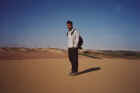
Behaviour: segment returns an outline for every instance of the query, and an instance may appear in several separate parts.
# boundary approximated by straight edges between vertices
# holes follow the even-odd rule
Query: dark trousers
[[[69,60],[71,64],[72,68],[71,71],[72,69],[72,73],[77,72],[78,72],[78,48],[68,48],[68,54]]]

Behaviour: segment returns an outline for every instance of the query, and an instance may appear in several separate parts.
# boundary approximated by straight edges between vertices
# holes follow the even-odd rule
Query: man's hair
[[[65,23],[73,25],[72,21],[69,20]]]

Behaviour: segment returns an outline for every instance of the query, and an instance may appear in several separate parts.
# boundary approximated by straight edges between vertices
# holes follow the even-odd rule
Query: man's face
[[[68,31],[69,30],[73,29],[72,28],[72,24],[67,24]]]

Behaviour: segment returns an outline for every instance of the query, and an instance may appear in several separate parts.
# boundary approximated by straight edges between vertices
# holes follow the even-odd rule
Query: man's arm
[[[76,30],[75,33],[74,43],[74,47],[77,47],[78,46],[79,38],[80,34],[79,31]]]

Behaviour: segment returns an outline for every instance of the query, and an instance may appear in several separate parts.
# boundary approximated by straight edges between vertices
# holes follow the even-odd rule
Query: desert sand
[[[103,59],[96,58],[92,58],[85,56],[79,55],[79,70],[80,74],[76,76],[70,76],[69,74],[71,67],[66,53],[62,53],[64,54],[56,57],[54,57],[60,53],[56,52],[59,53],[55,55],[53,53],[53,57],[47,57],[48,53],[47,55],[37,59],[35,58],[26,58],[16,59],[19,57],[16,57],[12,59],[7,58],[3,59],[4,56],[1,57],[0,62],[0,93],[140,93],[140,83],[139,85],[140,79],[139,81],[140,75],[139,76],[140,69],[140,60],[138,59],[134,59],[112,58],[101,58]],[[40,53],[36,56],[42,55]],[[21,50],[24,51],[26,50]],[[94,69],[97,68],[99,69]]]

